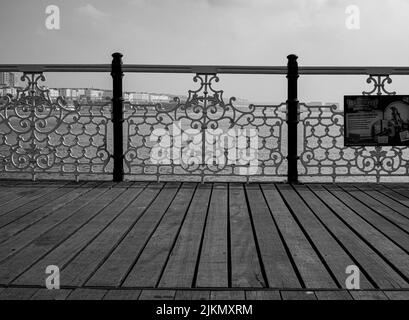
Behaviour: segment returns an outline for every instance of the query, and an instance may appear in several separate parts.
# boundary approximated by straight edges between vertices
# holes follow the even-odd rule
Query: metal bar
[[[223,66],[201,65],[153,65],[127,64],[122,66],[122,72],[139,73],[181,73],[236,74],[280,74],[285,75],[287,72],[287,68],[283,66]],[[302,75],[409,75],[409,67],[373,66],[341,66],[337,67],[325,66],[309,66],[305,67],[299,67],[299,74]],[[0,64],[0,72],[96,72],[111,72],[111,66],[107,64]]]
[[[113,176],[113,181],[118,182],[123,181],[124,170],[123,169],[123,89],[122,80],[123,76],[122,67],[122,53],[115,53],[111,55],[113,56],[112,65],[112,69],[111,74],[113,81],[112,115],[113,129],[113,157],[114,161]]]
[[[108,64],[54,64],[50,65],[34,64],[22,64],[10,65],[0,64],[0,72],[34,72],[38,73],[45,72],[110,72],[112,67]]]
[[[288,138],[287,141],[288,145],[287,152],[288,170],[287,174],[288,178],[288,183],[298,183],[298,172],[297,168],[298,162],[298,143],[297,143],[299,116],[299,102],[297,96],[297,83],[299,75],[298,72],[298,65],[297,61],[298,57],[295,55],[288,55],[288,70],[287,74],[288,84],[287,115]]]

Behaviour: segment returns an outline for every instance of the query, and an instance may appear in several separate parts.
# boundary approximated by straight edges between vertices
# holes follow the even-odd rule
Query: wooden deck
[[[171,299],[327,299],[331,298],[348,299],[409,299],[409,184],[327,184],[312,184],[291,186],[286,184],[195,183],[91,182],[40,182],[0,181],[0,299],[14,298],[27,299],[31,298],[144,299],[166,298]],[[346,267],[355,264],[361,271],[361,291],[345,291]],[[47,265],[57,265],[60,269],[61,290],[51,291],[44,289]]]

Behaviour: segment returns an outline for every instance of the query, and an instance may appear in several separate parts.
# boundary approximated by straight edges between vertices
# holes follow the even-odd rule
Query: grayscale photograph
[[[126,300],[150,319],[258,318],[283,304],[289,314],[293,312],[285,300],[312,300],[307,305],[324,300],[409,300],[409,1],[403,0],[75,0],[1,0],[0,11],[0,300],[66,300],[115,300]]]

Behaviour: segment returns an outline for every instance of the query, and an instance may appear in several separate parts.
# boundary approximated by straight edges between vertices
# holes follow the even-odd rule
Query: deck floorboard
[[[292,185],[268,183],[258,184],[226,183],[122,182],[42,182],[0,181],[0,299],[61,300],[65,299],[148,300],[154,299],[237,300],[267,300],[311,299],[316,300],[409,299],[409,184],[318,184]],[[60,267],[61,290],[49,290],[45,289],[46,269],[50,264]],[[356,265],[360,271],[360,290],[346,290],[347,266]]]

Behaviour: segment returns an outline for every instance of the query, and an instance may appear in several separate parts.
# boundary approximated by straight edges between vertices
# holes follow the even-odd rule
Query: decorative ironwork
[[[125,129],[128,137],[124,158],[125,162],[125,174],[128,179],[141,179],[170,180],[175,177],[186,180],[204,181],[211,177],[213,181],[224,180],[228,177],[230,181],[284,180],[286,162],[282,149],[283,125],[285,121],[285,104],[275,105],[257,105],[241,106],[233,105],[236,99],[232,97],[225,102],[222,91],[214,88],[215,83],[220,82],[216,74],[197,74],[192,80],[199,85],[196,90],[188,90],[188,96],[184,99],[176,97],[173,102],[164,104],[135,104],[125,101],[124,108]]]
[[[83,175],[110,173],[110,154],[107,140],[110,116],[110,105],[105,104],[80,106],[77,102],[69,105],[61,96],[51,99],[49,89],[39,85],[39,81],[45,82],[45,76],[41,73],[24,73],[20,80],[26,83],[24,89],[18,89],[16,96],[7,95],[1,98],[0,109],[0,177],[7,177],[11,174],[19,173],[34,179],[43,174],[50,178],[66,174],[74,176],[76,180]]]
[[[301,118],[303,149],[300,156],[299,169],[299,174],[303,182],[320,181],[329,181],[333,182],[352,181],[368,182],[371,177],[377,182],[386,181],[402,181],[402,178],[409,176],[409,148],[405,147],[344,147],[344,121],[343,112],[337,105],[308,105],[301,103]],[[375,88],[371,91],[364,94],[380,94],[385,93],[393,95],[396,93],[385,90],[384,85],[392,82],[389,76],[383,76],[383,81],[379,75],[377,80],[371,76],[366,82],[375,82]]]
[[[367,78],[366,82],[369,84],[372,83],[374,84],[374,88],[370,91],[367,92],[365,91],[362,92],[363,95],[371,95],[376,92],[377,95],[381,95],[384,93],[388,95],[394,95],[397,93],[395,92],[390,92],[384,88],[386,84],[391,84],[392,80],[389,75],[371,75]]]

